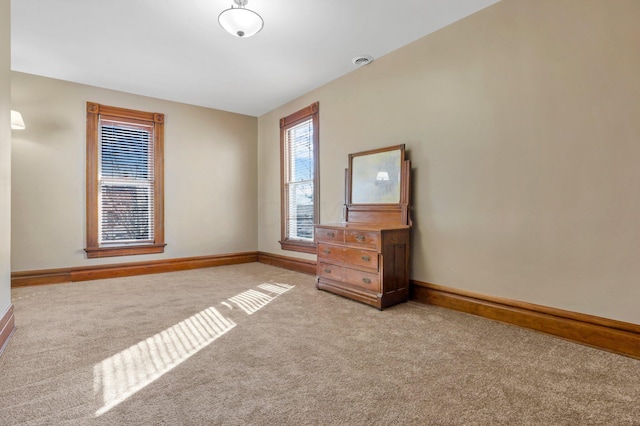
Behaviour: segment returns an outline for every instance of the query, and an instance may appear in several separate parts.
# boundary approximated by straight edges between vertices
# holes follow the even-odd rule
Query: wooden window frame
[[[86,141],[86,231],[87,245],[85,249],[88,258],[95,258],[162,253],[166,244],[164,240],[164,180],[163,176],[164,162],[164,114],[145,112],[87,102]],[[153,125],[154,131],[154,238],[152,243],[101,247],[99,243],[99,208],[98,204],[99,186],[99,121],[100,115],[116,117],[125,120],[143,121]]]
[[[285,153],[286,131],[290,128],[311,117],[313,128],[313,140],[312,140],[314,156],[314,177],[313,181],[314,189],[314,225],[319,223],[319,196],[320,192],[319,183],[319,103],[316,102],[290,115],[280,119],[280,138],[281,154],[280,158],[281,168],[281,240],[279,241],[282,250],[288,250],[316,254],[316,243],[290,239],[287,233],[286,217],[287,205],[287,191],[285,179],[286,170],[285,165],[286,158]]]

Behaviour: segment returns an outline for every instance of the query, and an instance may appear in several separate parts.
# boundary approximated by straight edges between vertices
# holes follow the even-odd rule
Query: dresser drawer
[[[344,230],[338,230],[329,228],[315,227],[315,238],[316,242],[342,243],[344,242]]]
[[[322,262],[318,262],[317,275],[322,278],[329,279],[335,281],[341,282],[350,286],[378,293],[380,292],[380,282],[379,275],[375,273],[371,273],[357,270],[339,266]]]
[[[357,270],[344,268],[343,271],[343,282],[347,283],[354,286],[376,292],[380,292],[380,282],[379,275],[374,273],[369,273]]]
[[[329,245],[320,243],[318,246],[318,257],[319,261],[335,262],[352,267],[369,269],[375,272],[378,270],[378,256],[377,252],[373,251],[341,246]]]
[[[365,248],[377,249],[379,244],[379,233],[375,232],[362,231],[358,230],[347,230],[345,234],[345,243],[349,245],[359,246]]]
[[[338,281],[343,281],[344,278],[343,269],[342,267],[331,264],[326,263],[319,261],[317,265],[317,275],[321,277]]]

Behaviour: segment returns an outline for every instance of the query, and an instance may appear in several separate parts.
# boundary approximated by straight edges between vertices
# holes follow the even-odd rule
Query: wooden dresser
[[[317,287],[369,304],[381,309],[408,299],[410,236],[410,227],[403,225],[394,227],[344,223],[331,225],[318,225],[315,230],[315,237],[318,245],[317,266]]]
[[[314,235],[317,246],[317,288],[335,293],[376,307],[381,310],[394,304],[408,300],[409,293],[410,225],[408,203],[408,185],[410,163],[404,159],[404,145],[397,146],[350,155],[350,166],[346,173],[346,187],[345,222],[316,225]],[[397,188],[393,188],[392,200],[397,195],[398,203],[361,203],[361,198],[352,195],[353,187],[353,158],[373,154],[387,155],[391,151],[398,156]],[[371,173],[373,179],[381,173],[374,168]],[[360,162],[355,161],[357,174]],[[379,201],[374,194],[374,201]]]

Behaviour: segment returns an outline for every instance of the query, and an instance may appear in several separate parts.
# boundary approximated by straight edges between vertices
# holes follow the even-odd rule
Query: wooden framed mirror
[[[409,199],[410,161],[405,159],[405,145],[401,144],[372,150],[349,154],[349,166],[346,171],[345,184],[345,222],[402,224],[411,225],[409,214]]]

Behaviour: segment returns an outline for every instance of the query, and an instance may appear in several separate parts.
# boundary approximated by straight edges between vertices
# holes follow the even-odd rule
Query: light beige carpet
[[[534,332],[439,308],[410,302],[382,311],[315,289],[312,277],[257,263],[155,275],[59,285],[13,289],[13,301],[18,329],[0,362],[0,425],[118,424],[257,425],[640,425],[640,361],[596,350]]]

